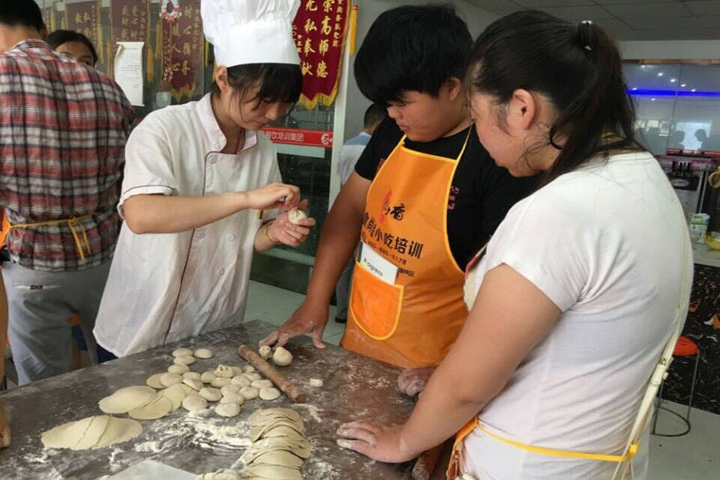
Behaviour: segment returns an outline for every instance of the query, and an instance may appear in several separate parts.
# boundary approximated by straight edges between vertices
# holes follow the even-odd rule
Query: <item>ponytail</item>
[[[489,26],[476,41],[469,62],[467,82],[471,92],[490,94],[501,104],[509,102],[515,90],[522,89],[539,93],[549,98],[558,114],[548,133],[547,143],[560,151],[558,158],[547,173],[546,182],[580,167],[599,155],[607,158],[611,150],[637,148],[633,134],[635,114],[633,105],[627,94],[619,51],[613,41],[603,29],[588,20],[575,25],[540,11],[521,11],[499,19]]]

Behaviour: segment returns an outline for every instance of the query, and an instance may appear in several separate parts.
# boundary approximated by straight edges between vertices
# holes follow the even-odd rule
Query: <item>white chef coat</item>
[[[124,356],[202,333],[235,325],[243,321],[255,236],[262,223],[258,210],[245,210],[195,230],[170,234],[136,234],[123,224],[94,330],[98,343],[117,356]],[[199,101],[165,108],[149,114],[132,133],[126,147],[126,164],[119,208],[121,215],[124,202],[133,195],[156,194],[191,197],[252,190],[281,180],[275,148],[261,132],[247,130],[244,148],[237,154],[219,154],[227,143],[212,110],[209,94]]]

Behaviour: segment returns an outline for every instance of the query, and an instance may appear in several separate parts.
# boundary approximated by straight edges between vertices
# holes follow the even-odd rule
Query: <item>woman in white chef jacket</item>
[[[134,130],[126,145],[126,167],[119,208],[124,221],[94,331],[99,344],[119,357],[238,323],[243,319],[253,251],[264,251],[279,243],[296,246],[303,242],[315,220],[305,219],[298,225],[290,224],[285,211],[269,222],[260,218],[263,210],[302,206],[298,187],[282,184],[274,147],[259,129],[287,113],[299,97],[303,83],[290,25],[298,8],[298,0],[250,0],[243,2],[204,0],[201,5],[205,37],[214,45],[217,68],[212,92],[201,100],[153,112]]]

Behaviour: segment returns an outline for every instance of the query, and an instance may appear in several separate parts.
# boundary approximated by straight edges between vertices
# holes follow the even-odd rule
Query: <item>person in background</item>
[[[387,117],[387,110],[379,104],[372,103],[366,110],[364,116],[364,128],[358,135],[348,140],[341,149],[339,172],[341,179],[341,187],[345,184],[353,172],[357,162],[379,124]],[[335,288],[337,303],[335,322],[346,323],[347,319],[347,311],[351,282],[354,266],[354,259],[351,258],[341,275]]]
[[[1,275],[0,277],[0,382],[5,381],[5,352],[7,340],[8,309],[7,304],[7,298],[4,283]],[[0,404],[0,449],[10,446],[11,441],[11,431],[8,419]]]
[[[329,302],[338,278],[355,250],[360,249],[353,275],[347,325],[341,344],[345,349],[407,369],[398,377],[399,390],[409,395],[417,394],[453,344],[468,315],[464,300],[464,269],[477,250],[486,243],[512,205],[535,188],[535,179],[515,179],[505,170],[497,166],[479,140],[472,123],[462,81],[473,40],[466,25],[452,6],[401,6],[382,13],[372,25],[357,54],[354,67],[359,88],[367,98],[386,107],[389,116],[377,128],[328,215],[317,252],[315,266],[304,302],[283,325],[261,343],[283,345],[292,337],[312,331],[315,346],[323,349],[322,334],[328,319]]]
[[[687,311],[692,275],[692,251],[682,206],[658,162],[633,139],[634,109],[624,81],[620,53],[606,32],[591,22],[571,23],[539,11],[521,11],[495,21],[480,35],[471,54],[466,81],[477,134],[497,163],[519,178],[544,172],[544,185],[515,205],[495,232],[478,267],[480,285],[468,319],[452,349],[434,373],[406,424],[395,427],[360,421],[340,426],[338,444],[385,462],[403,462],[452,436],[466,423],[457,441],[449,479],[504,480],[562,480],[623,478],[630,467],[636,480],[647,479],[648,431],[637,450],[628,447],[637,440],[635,428],[652,409],[651,374],[659,383]]]
[[[71,329],[69,319],[75,313],[80,319],[92,363],[97,363],[98,358],[92,330],[116,243],[120,221],[116,208],[125,144],[134,115],[131,106],[117,84],[91,67],[68,59],[53,51],[43,39],[47,34],[39,8],[33,0],[0,1],[0,124],[13,126],[0,133],[0,204],[10,225],[5,242],[10,260],[3,263],[2,273],[7,289],[9,309],[9,339],[20,385],[69,371],[71,361]]]
[[[91,41],[83,34],[78,32],[67,30],[55,30],[47,37],[47,43],[57,52],[66,57],[94,68],[98,60],[98,56],[95,48]]]
[[[270,2],[229,2],[225,0],[203,0],[201,7],[203,26],[208,41],[214,46],[217,67],[211,92],[198,101],[154,111],[137,126],[128,141],[120,210],[125,219],[95,328],[98,343],[119,357],[243,322],[253,253],[265,251],[281,243],[296,247],[305,241],[315,221],[309,217],[293,225],[284,211],[272,219],[264,218],[263,210],[305,208],[307,201],[300,202],[300,188],[282,183],[275,147],[260,129],[286,114],[299,99],[303,81],[291,25],[299,5],[298,0],[278,0]]]

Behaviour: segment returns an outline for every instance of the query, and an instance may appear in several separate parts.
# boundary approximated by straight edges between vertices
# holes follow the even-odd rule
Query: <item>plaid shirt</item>
[[[98,266],[111,260],[121,222],[116,209],[124,159],[124,148],[133,118],[132,107],[117,84],[92,68],[57,55],[44,41],[31,39],[20,43],[0,57],[0,202],[11,225],[45,222],[86,216],[75,229],[85,250],[85,260],[81,259],[73,234],[67,224],[49,225],[11,229],[6,242],[12,259],[30,269],[55,272],[82,270]],[[83,228],[91,246],[88,254],[83,238]]]

